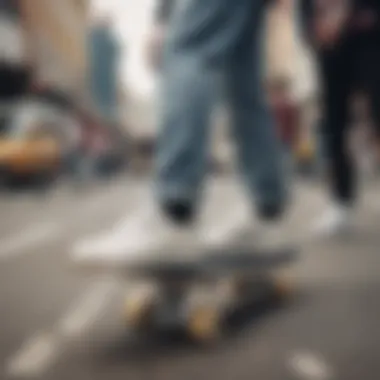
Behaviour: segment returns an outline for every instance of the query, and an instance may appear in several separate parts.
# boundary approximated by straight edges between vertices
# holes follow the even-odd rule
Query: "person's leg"
[[[314,136],[316,144],[316,167],[319,178],[324,179],[326,174],[326,153],[325,140],[323,137],[324,130],[323,123],[323,118],[319,118],[316,122],[316,124],[314,132]]]
[[[322,57],[322,74],[324,78],[325,104],[325,118],[323,135],[325,139],[327,159],[330,170],[329,176],[332,194],[335,201],[342,204],[350,205],[354,202],[355,194],[355,170],[353,160],[350,153],[348,144],[349,132],[348,134],[349,126],[348,111],[350,90],[349,71],[344,65],[344,61],[339,54],[337,57],[329,56]],[[349,65],[348,61],[345,65]]]
[[[230,110],[231,130],[237,144],[238,163],[248,195],[249,202],[245,208],[236,208],[235,217],[228,219],[221,230],[211,238],[211,244],[218,246],[240,244],[246,245],[251,252],[278,252],[278,249],[282,250],[287,243],[280,224],[281,219],[286,203],[286,187],[283,146],[276,132],[275,127],[262,84],[264,77],[261,67],[262,53],[261,48],[264,42],[263,25],[266,10],[264,1],[247,1],[247,8],[239,14],[240,23],[243,27],[240,38],[224,68],[223,73],[227,104]],[[259,223],[254,219],[257,213],[259,217]]]
[[[252,207],[256,206],[259,216],[265,219],[278,218],[283,212],[287,198],[283,165],[282,145],[277,135],[273,118],[267,102],[264,88],[262,82],[264,78],[263,67],[263,59],[264,35],[263,30],[266,8],[259,2],[252,2],[251,14],[247,15],[251,21],[247,22],[243,37],[236,48],[234,56],[227,68],[226,75],[227,94],[230,105],[233,131],[237,144],[239,165],[252,203]]]
[[[379,71],[380,63],[380,35],[374,36],[373,42],[368,46],[369,52],[366,74],[367,80],[367,86],[370,103],[372,122],[374,129],[373,138],[373,147],[374,151],[373,153],[376,169],[380,170],[380,69]]]
[[[332,206],[325,211],[314,227],[316,233],[322,235],[329,235],[338,232],[347,227],[348,213],[355,200],[355,171],[354,162],[349,149],[349,124],[348,115],[349,99],[351,87],[351,48],[342,47],[319,56],[321,76],[324,93],[324,115],[322,127],[322,136],[323,140],[325,157],[331,191],[332,201]]]
[[[200,196],[202,181],[208,167],[209,127],[211,112],[213,104],[213,93],[215,77],[215,73],[206,66],[198,54],[186,54],[170,46],[166,56],[162,88],[160,95],[161,107],[160,112],[159,133],[157,142],[156,167],[156,189],[158,201],[163,210],[171,216],[179,220],[192,218]]]
[[[374,86],[372,90],[372,97],[371,101],[372,109],[373,120],[374,132],[374,138],[373,145],[374,151],[372,154],[375,173],[379,175],[380,169],[380,81],[378,81],[376,87]],[[379,64],[380,66],[380,61]]]
[[[242,47],[240,41],[246,38],[246,32],[255,30],[249,26],[250,22],[256,22],[252,16],[256,13],[262,0],[190,0],[179,6],[174,14],[172,27],[164,57],[162,92],[160,97],[162,101],[157,158],[157,183],[160,203],[164,205],[186,204],[196,207],[202,187],[202,180],[208,168],[209,148],[208,142],[210,119],[219,72],[224,70],[228,64]],[[247,79],[251,78],[255,58],[249,56],[249,62],[243,65],[248,77],[244,79],[243,74],[239,77],[241,86],[247,86]],[[256,96],[250,90],[243,90],[243,107]],[[240,142],[245,144],[243,149],[247,155],[249,148],[244,136],[240,136]],[[253,158],[251,152],[249,157],[245,157],[246,162]],[[263,171],[270,170],[270,167],[262,167]],[[251,139],[261,138],[252,134]],[[250,52],[252,47],[246,45]],[[257,147],[262,144],[258,140]],[[253,41],[251,35],[248,40]]]

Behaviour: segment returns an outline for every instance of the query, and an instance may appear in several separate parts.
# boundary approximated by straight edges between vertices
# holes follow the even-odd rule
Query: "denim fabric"
[[[286,197],[286,193],[280,143],[277,139],[273,120],[265,99],[262,83],[263,76],[262,69],[262,35],[265,12],[264,0],[179,0],[172,17],[170,31],[164,53],[162,81],[159,96],[160,106],[158,150],[157,155],[157,190],[159,198],[163,201],[173,198],[186,199],[193,203],[197,203],[203,186],[203,180],[209,168],[209,142],[211,126],[211,117],[214,107],[221,97],[221,87],[225,90],[224,97],[231,113],[231,131],[237,144],[239,165],[251,199],[257,201],[261,205],[277,205],[282,207]]]

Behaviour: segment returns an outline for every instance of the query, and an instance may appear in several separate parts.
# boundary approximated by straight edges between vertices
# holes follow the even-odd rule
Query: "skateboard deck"
[[[291,265],[296,259],[296,251],[291,249],[284,249],[277,252],[270,252],[254,253],[244,250],[220,250],[208,252],[201,258],[190,262],[157,259],[150,262],[126,268],[125,276],[131,280],[130,292],[125,301],[125,319],[128,327],[133,331],[146,332],[155,327],[178,328],[185,329],[188,334],[197,341],[207,342],[212,341],[223,332],[223,320],[234,310],[248,302],[265,294],[276,294],[281,299],[289,295],[291,290],[288,282],[276,273]]]
[[[195,260],[182,261],[180,254],[172,259],[164,258],[162,259],[158,256],[150,261],[142,263],[136,263],[122,269],[122,275],[131,278],[145,278],[162,283],[174,281],[187,282],[207,280],[226,276],[247,274],[252,276],[256,274],[274,270],[293,263],[296,258],[296,251],[293,249],[282,249],[277,251],[253,253],[247,250],[222,250],[220,249],[207,252]]]

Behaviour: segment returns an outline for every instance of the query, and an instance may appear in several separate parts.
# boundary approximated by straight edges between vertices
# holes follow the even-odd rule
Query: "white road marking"
[[[32,248],[50,241],[56,238],[60,233],[60,229],[57,224],[50,223],[46,223],[31,227],[19,234],[11,237],[0,242],[0,260],[4,260],[21,253],[24,249],[26,253]]]
[[[114,244],[119,245],[119,237],[117,233],[115,235],[115,231],[117,231],[119,226],[123,228],[126,232],[129,228],[131,232],[128,237],[129,244],[132,246],[139,247],[141,240],[141,234],[137,233],[137,227],[141,225],[145,220],[147,213],[146,204],[150,204],[146,198],[140,198],[136,200],[136,207],[132,210],[126,215],[121,216],[111,227],[102,230],[85,238],[77,239],[72,246],[71,252],[76,252],[81,250],[81,244],[85,241],[86,245],[92,246],[94,243],[96,246],[99,236],[115,236]]]
[[[17,354],[8,361],[6,368],[8,375],[14,377],[34,377],[40,375],[45,371],[46,371],[58,353],[58,348],[57,340],[54,334],[44,333],[34,335],[29,341],[27,341]]]
[[[52,367],[62,349],[67,341],[78,337],[87,331],[100,315],[111,294],[116,288],[117,283],[113,279],[102,281],[89,288],[72,309],[49,330],[35,334],[23,344],[20,350],[7,361],[6,366],[7,373],[10,377],[25,378],[40,376]]]
[[[120,192],[120,188],[116,188],[108,189],[107,192],[95,195],[82,204],[82,208],[86,211],[82,213],[86,219],[91,218],[103,218],[103,210],[117,207],[117,210],[125,213],[125,211],[130,211],[131,205],[138,208],[130,214],[129,218],[135,218],[141,209],[141,205],[145,204],[148,198],[145,195],[146,190],[140,186],[131,186],[129,183],[129,187],[125,187],[125,192]],[[127,197],[124,206],[120,207],[120,203],[115,201],[115,199]]]
[[[298,378],[302,380],[331,380],[333,377],[332,369],[328,366],[325,360],[319,355],[312,353],[304,351],[300,352],[294,353],[290,358],[288,363],[291,371]]]
[[[88,289],[88,290],[84,295],[58,323],[56,330],[63,338],[72,338],[77,337],[85,332],[96,320],[99,316],[105,304],[115,289],[115,282],[111,280],[105,280]]]

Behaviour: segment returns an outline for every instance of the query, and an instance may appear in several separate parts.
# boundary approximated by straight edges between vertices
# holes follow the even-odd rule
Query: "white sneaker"
[[[312,234],[317,237],[332,237],[338,235],[343,234],[349,231],[352,226],[351,223],[351,209],[348,207],[336,204],[330,206],[314,224],[312,227]]]
[[[107,269],[112,268],[116,269],[130,265],[139,264],[153,260],[163,260],[167,259],[180,261],[193,259],[196,254],[195,249],[197,246],[198,241],[196,232],[193,226],[179,226],[169,221],[153,208],[143,210],[137,214],[122,221],[112,230],[108,233],[88,239],[80,242],[73,247],[72,256],[74,263],[85,268],[94,269]]]
[[[242,207],[235,208],[233,213],[229,214],[225,219],[220,219],[214,224],[203,229],[202,234],[202,244],[209,249],[222,249],[229,246],[239,240],[243,236],[250,235],[254,230],[255,223],[250,212],[246,209]]]
[[[250,211],[240,210],[236,212],[235,217],[230,217],[225,220],[223,224],[216,227],[203,233],[203,242],[205,246],[212,249],[239,248],[246,249],[253,252],[267,252],[271,251],[277,253],[279,250],[286,249],[290,243],[286,238],[283,227],[283,223],[279,221],[266,222],[257,220]]]

